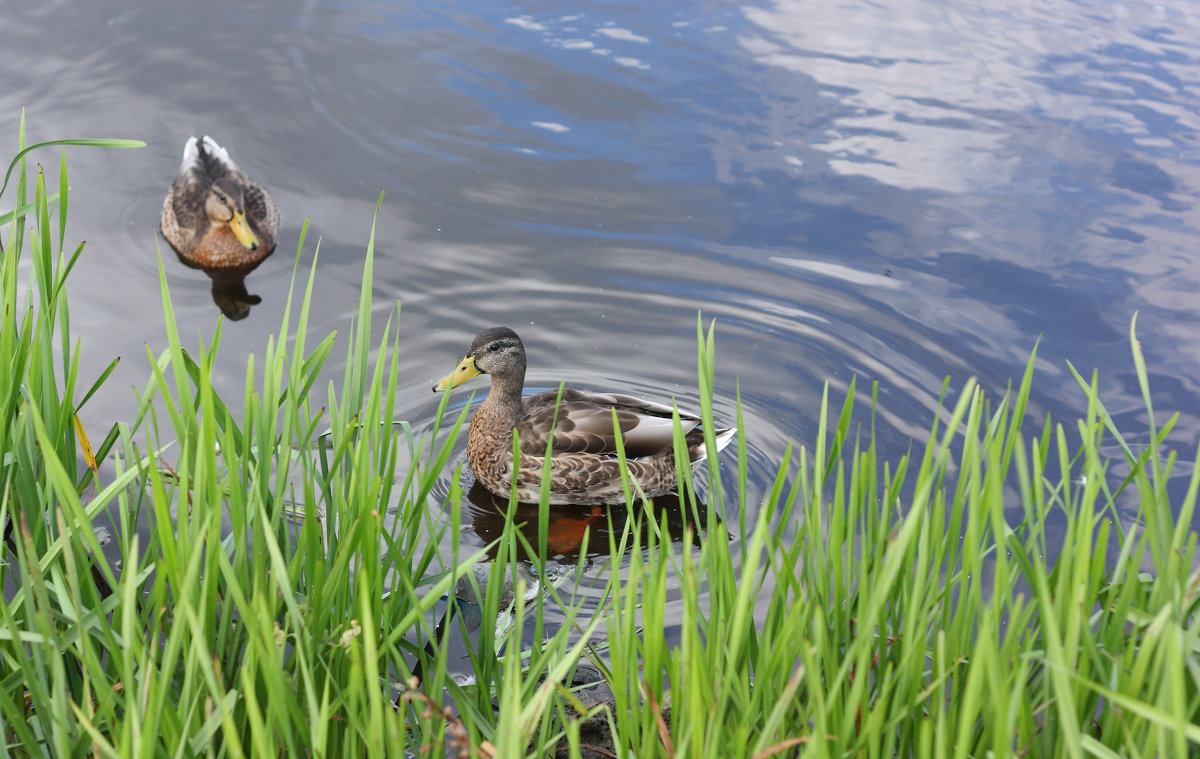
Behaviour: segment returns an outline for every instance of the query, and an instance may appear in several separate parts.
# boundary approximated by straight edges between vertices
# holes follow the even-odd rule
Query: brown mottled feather
[[[185,147],[183,164],[164,201],[161,218],[162,232],[183,263],[199,268],[250,271],[274,251],[279,225],[279,216],[276,207],[264,190],[230,160],[226,151],[206,135],[202,139],[191,138]],[[258,249],[250,250],[242,245],[226,224],[213,222],[206,210],[206,203],[213,184],[224,178],[231,182],[241,191],[246,220],[259,241]]]
[[[479,481],[490,491],[505,498],[514,484],[519,501],[539,501],[544,458],[549,447],[551,458],[549,490],[551,504],[601,504],[624,501],[613,419],[615,411],[629,474],[647,497],[659,496],[676,488],[676,471],[674,462],[672,408],[626,395],[563,390],[560,402],[557,390],[522,397],[525,368],[525,352],[518,335],[506,328],[491,328],[477,336],[466,356],[480,372],[492,374],[492,388],[471,419],[467,443],[468,462]],[[704,442],[699,417],[682,411],[679,417],[693,465],[704,458]],[[514,479],[512,450],[514,429],[520,442],[521,457]],[[718,450],[731,440],[736,430],[722,429],[715,431]]]

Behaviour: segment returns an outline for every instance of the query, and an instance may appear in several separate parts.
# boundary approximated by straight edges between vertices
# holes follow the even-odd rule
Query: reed
[[[2,266],[5,317],[0,331],[0,410],[0,520],[7,526],[0,625],[0,751],[6,756],[582,756],[1185,756],[1200,753],[1200,583],[1193,518],[1200,468],[1194,455],[1187,471],[1164,443],[1176,417],[1157,427],[1133,324],[1132,355],[1151,423],[1136,442],[1114,426],[1094,379],[1074,373],[1087,409],[1082,419],[1027,428],[1033,357],[1006,396],[992,401],[972,381],[946,398],[924,444],[897,461],[881,461],[873,440],[874,397],[860,409],[854,385],[840,404],[825,394],[811,444],[789,448],[762,503],[748,504],[746,429],[724,486],[714,465],[700,490],[685,476],[677,497],[691,519],[682,539],[673,539],[665,511],[630,503],[624,524],[611,523],[598,560],[565,565],[544,559],[552,512],[543,505],[535,525],[522,525],[510,503],[503,533],[479,552],[459,545],[462,493],[449,463],[466,415],[441,409],[428,433],[395,420],[399,306],[382,325],[371,323],[373,234],[367,243],[359,311],[345,338],[310,334],[308,312],[319,244],[300,297],[289,302],[277,335],[246,361],[246,381],[237,402],[211,380],[222,329],[192,344],[178,333],[165,277],[160,277],[167,344],[147,354],[148,375],[133,419],[117,421],[93,448],[76,414],[114,368],[80,379],[64,282],[83,248],[66,248],[67,170],[61,159],[56,196],[40,171],[30,184],[23,152],[10,169],[15,192]],[[711,424],[716,358],[714,330],[697,323],[698,381],[707,429]],[[613,695],[596,705],[571,683],[593,667]],[[344,376],[324,389],[317,384],[339,341],[344,341]],[[467,659],[450,661],[450,638],[465,640]],[[94,533],[100,523],[112,525],[107,555]],[[1171,498],[1171,476],[1189,478],[1185,494]],[[432,497],[439,477],[452,483],[446,499]]]

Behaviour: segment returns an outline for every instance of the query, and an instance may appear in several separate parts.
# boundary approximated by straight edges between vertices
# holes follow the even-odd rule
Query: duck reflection
[[[180,256],[181,263],[204,271],[212,281],[211,293],[213,301],[227,318],[234,321],[242,320],[248,316],[252,307],[262,302],[261,296],[249,293],[245,284],[246,275],[258,265],[234,270],[197,266]]]
[[[586,559],[609,555],[609,539],[619,542],[628,524],[637,526],[645,536],[666,518],[667,539],[681,544],[687,532],[693,545],[699,545],[701,533],[709,521],[707,506],[699,501],[694,511],[673,494],[656,496],[650,503],[637,503],[631,511],[623,505],[556,507],[548,512],[546,560],[544,575],[537,575],[533,558],[526,549],[526,543],[516,540],[516,562],[503,562],[502,572],[495,572],[496,546],[489,547],[488,560],[477,564],[455,584],[438,619],[433,636],[411,658],[410,672],[421,680],[427,663],[434,660],[439,646],[455,636],[459,636],[456,646],[465,646],[460,636],[472,637],[484,623],[483,599],[487,594],[487,585],[498,577],[503,584],[499,594],[499,616],[493,621],[498,639],[517,622],[512,602],[519,587],[524,590],[525,608],[527,615],[534,607],[533,600],[575,576],[572,567],[582,554]],[[509,508],[508,501],[493,494],[476,481],[466,494],[462,517],[485,544],[493,544],[503,533]],[[532,550],[538,551],[538,505],[519,503],[514,506],[512,522]],[[456,618],[460,621],[457,629],[449,623]]]
[[[636,504],[632,512],[623,505],[554,507],[548,513],[546,557],[562,563],[573,563],[585,551],[585,559],[609,554],[609,536],[618,540],[632,518],[640,526],[643,536],[666,516],[668,538],[674,542],[683,542],[686,529],[690,530],[691,542],[697,545],[708,518],[708,510],[705,504],[697,503],[695,513],[674,494],[655,496],[651,506]],[[508,501],[493,494],[477,481],[468,492],[464,520],[469,519],[473,530],[486,545],[499,538],[503,532],[509,507]],[[539,505],[519,503],[514,508],[512,522],[535,552],[538,546],[538,527]],[[518,560],[532,561],[523,544],[517,543]]]

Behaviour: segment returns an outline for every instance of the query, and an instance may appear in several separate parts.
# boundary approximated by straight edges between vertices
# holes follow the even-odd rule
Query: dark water
[[[1040,340],[1032,413],[1072,424],[1085,405],[1065,365],[1099,369],[1104,399],[1133,441],[1147,437],[1126,334],[1135,311],[1158,410],[1183,412],[1170,441],[1192,457],[1200,430],[1200,314],[1196,190],[1200,175],[1200,7],[1194,3],[930,1],[726,3],[311,3],[9,2],[0,2],[6,85],[0,93],[0,136],[14,146],[19,107],[27,107],[31,141],[64,137],[130,137],[149,143],[139,151],[72,151],[71,237],[89,242],[71,283],[72,325],[96,373],[116,354],[123,364],[84,416],[94,430],[131,416],[148,371],[144,347],[163,348],[154,245],[164,245],[174,306],[184,335],[210,334],[219,314],[204,275],[179,265],[157,235],[159,209],[188,135],[209,133],[272,194],[284,217],[279,250],[245,281],[262,300],[242,322],[226,323],[217,376],[226,393],[240,398],[247,353],[259,353],[280,322],[300,225],[311,216],[310,240],[322,239],[312,332],[345,331],[356,309],[363,253],[381,190],[373,312],[382,318],[402,302],[402,413],[420,428],[436,408],[429,390],[481,327],[505,323],[520,332],[530,353],[530,386],[573,385],[694,401],[696,312],[718,322],[718,413],[730,419],[740,386],[752,463],[752,510],[789,438],[811,444],[824,382],[837,403],[856,374],[866,417],[871,379],[879,381],[881,451],[890,460],[923,441],[945,375],[958,387],[971,375],[997,396]]]

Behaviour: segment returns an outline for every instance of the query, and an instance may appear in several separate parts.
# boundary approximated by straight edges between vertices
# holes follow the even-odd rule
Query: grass
[[[858,421],[854,386],[839,407],[826,395],[811,445],[789,449],[762,504],[714,503],[701,510],[689,480],[678,496],[701,530],[674,541],[666,513],[629,504],[626,521],[614,520],[595,563],[564,566],[542,559],[553,514],[541,508],[535,529],[514,523],[514,503],[501,536],[477,553],[459,545],[462,494],[447,464],[465,418],[442,409],[430,434],[395,421],[399,310],[377,331],[371,313],[372,241],[367,244],[360,310],[345,339],[345,376],[325,389],[317,381],[341,338],[309,335],[308,306],[316,264],[260,357],[249,356],[241,401],[234,405],[210,380],[222,332],[187,347],[176,328],[165,277],[160,277],[167,344],[146,357],[148,374],[134,419],[119,421],[92,447],[75,415],[112,370],[80,378],[64,282],[82,250],[66,248],[67,174],[64,154],[54,195],[40,170],[31,183],[23,153],[10,170],[16,188],[2,268],[5,316],[0,332],[0,416],[3,420],[0,519],[7,526],[0,625],[0,754],[7,756],[502,756],[766,757],[771,756],[1183,756],[1200,754],[1200,636],[1196,534],[1191,528],[1200,470],[1163,448],[1172,424],[1136,431],[1147,442],[1135,446],[1114,425],[1091,379],[1075,374],[1087,412],[1079,420],[1026,427],[1033,359],[1009,394],[991,401],[970,381],[933,418],[927,444],[898,461],[879,460],[870,418]],[[710,423],[716,341],[698,326],[698,378],[705,418]],[[613,698],[595,707],[569,684],[584,663],[601,670]],[[708,494],[747,493],[745,436],[740,437],[732,487],[707,466]],[[111,523],[119,566],[100,548],[93,525]],[[1155,418],[1133,325],[1132,356],[1151,421]],[[1173,502],[1166,486],[1172,475],[1189,477],[1187,492]],[[470,649],[466,663],[448,660],[456,635]],[[453,483],[445,503],[430,496],[439,477]],[[1118,515],[1116,499],[1138,504],[1135,519]],[[1125,461],[1105,458],[1115,440]]]

